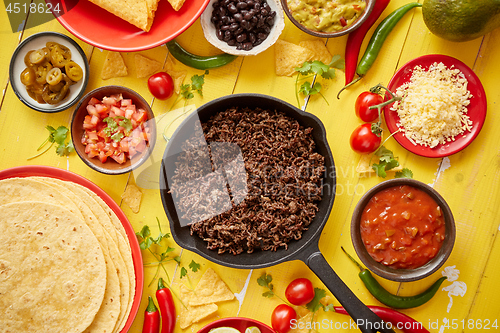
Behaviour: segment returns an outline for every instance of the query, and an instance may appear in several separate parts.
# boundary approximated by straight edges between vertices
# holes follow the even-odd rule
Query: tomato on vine
[[[278,333],[286,333],[290,331],[293,323],[292,320],[295,320],[297,317],[296,311],[290,306],[286,304],[280,304],[273,310],[271,319],[271,323],[274,330]]]
[[[360,154],[366,154],[374,152],[381,144],[381,138],[380,133],[376,134],[372,128],[372,126],[377,124],[365,123],[358,126],[353,132],[350,137],[350,144],[352,149],[356,152]]]
[[[305,305],[313,300],[315,294],[313,285],[311,281],[306,278],[298,278],[290,282],[285,291],[285,295],[287,299],[291,304],[299,306]]]
[[[356,116],[365,122],[372,122],[376,121],[379,117],[379,112],[377,108],[371,108],[369,107],[381,104],[384,100],[383,96],[376,92],[371,90],[367,91],[361,93],[357,98],[355,102],[355,110]]]

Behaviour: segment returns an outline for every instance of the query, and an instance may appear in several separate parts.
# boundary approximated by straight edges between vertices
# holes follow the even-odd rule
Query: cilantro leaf
[[[181,279],[185,276],[187,275],[187,271],[185,267],[181,267],[180,274],[180,279]]]
[[[321,88],[321,84],[318,82],[315,83],[314,86],[310,86],[312,85],[308,82],[304,82],[301,86],[299,90],[299,93],[301,93],[307,96],[308,95],[314,95],[320,92]]]
[[[52,134],[55,142],[60,145],[64,145],[69,129],[64,126],[59,126]]]
[[[334,55],[332,58],[332,59],[329,64],[329,66],[330,68],[343,69],[345,68],[345,60],[340,57],[342,56],[338,55]]]
[[[406,168],[403,168],[402,170],[395,173],[395,178],[413,178],[413,173],[410,169]]]
[[[326,296],[326,292],[324,289],[318,288],[314,288],[314,292],[315,292],[313,300],[310,301],[306,306],[307,309],[314,313],[318,310],[324,306],[320,303],[320,300]]]
[[[392,151],[388,149],[384,146],[382,146],[376,151],[375,155],[379,157],[380,161],[388,162],[392,159],[394,159],[394,156]]]
[[[60,156],[68,156],[74,149],[73,143],[71,141],[66,144],[60,144],[56,149],[56,153]]]
[[[124,136],[124,134],[120,132],[117,132],[112,135],[111,134],[111,139],[116,142],[120,142],[121,140]]]
[[[208,71],[204,71],[206,72],[202,75],[193,75],[191,78],[192,83],[191,85],[191,89],[195,91],[201,96],[203,96],[202,89],[203,86],[205,82],[204,78],[205,74],[208,74]]]
[[[200,268],[201,267],[199,263],[198,263],[193,260],[192,260],[190,264],[189,265],[189,269],[190,267],[193,272],[197,272]]]
[[[261,277],[257,279],[257,283],[261,286],[265,287],[269,290],[262,294],[262,296],[269,298],[273,297],[275,295],[273,291],[274,287],[272,283],[272,276],[265,273],[263,273]]]
[[[372,169],[376,172],[377,176],[384,178],[388,175],[387,174],[385,170],[386,163],[384,162],[379,163],[381,164],[374,164],[372,165]]]
[[[119,125],[124,128],[125,132],[128,133],[133,129],[133,126],[130,119],[127,118],[122,116],[117,116],[117,117],[120,121],[119,120]]]
[[[144,225],[140,232],[136,232],[136,235],[144,239],[150,236],[150,229],[148,225]]]

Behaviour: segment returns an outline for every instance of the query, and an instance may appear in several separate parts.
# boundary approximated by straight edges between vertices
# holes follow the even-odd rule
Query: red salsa
[[[445,224],[441,209],[434,199],[422,190],[410,186],[405,185],[388,188],[377,193],[370,199],[362,214],[360,228],[362,240],[368,252],[374,260],[396,269],[410,269],[420,267],[432,259],[438,252],[443,242],[445,235]]]

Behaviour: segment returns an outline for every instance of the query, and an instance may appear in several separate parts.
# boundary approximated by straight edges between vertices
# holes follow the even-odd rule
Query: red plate
[[[410,80],[413,68],[418,65],[427,70],[434,62],[441,62],[449,68],[453,66],[461,71],[465,76],[468,81],[468,89],[472,95],[468,109],[468,116],[473,123],[471,131],[457,136],[454,141],[431,148],[420,145],[415,145],[408,140],[402,133],[397,133],[393,136],[399,144],[408,150],[418,155],[426,157],[440,158],[454,154],[460,151],[469,145],[478,135],[484,123],[486,117],[487,103],[484,89],[477,75],[466,65],[462,62],[450,56],[435,54],[418,57],[412,60],[399,69],[389,82],[388,89],[395,92],[398,87]],[[397,122],[400,120],[396,112],[390,110],[391,104],[384,108],[384,115],[388,130],[392,133],[398,130]]]
[[[138,51],[153,48],[172,40],[193,24],[205,9],[210,0],[186,0],[181,9],[176,12],[167,0],[161,0],[158,5],[153,24],[149,32],[145,32],[129,23],[99,7],[87,0],[44,0],[48,3],[52,3],[52,8],[62,8],[65,12],[62,16],[55,15],[59,22],[71,33],[85,42],[100,48],[119,52]]]
[[[208,333],[212,329],[220,327],[230,327],[238,329],[242,333],[244,333],[246,328],[253,326],[258,327],[262,333],[276,333],[272,328],[265,324],[253,319],[241,317],[230,317],[228,318],[223,318],[215,321],[205,326],[196,333]]]
[[[143,289],[143,280],[144,282],[142,255],[134,230],[124,213],[111,197],[102,189],[87,179],[77,174],[58,168],[46,166],[22,166],[3,170],[0,171],[0,180],[15,177],[24,177],[37,176],[54,178],[66,181],[70,181],[84,186],[98,195],[114,212],[120,220],[127,234],[130,243],[135,271],[136,279],[135,296],[129,316],[125,325],[121,332],[127,332],[130,328],[138,311],[140,305]]]

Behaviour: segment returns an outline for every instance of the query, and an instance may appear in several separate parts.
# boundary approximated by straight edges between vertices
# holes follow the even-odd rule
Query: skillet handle
[[[321,280],[346,310],[363,333],[374,333],[379,331],[386,333],[395,333],[391,328],[391,324],[387,324],[374,313],[355,296],[355,295],[340,278],[331,267],[319,250],[314,252],[308,256],[305,262],[309,267]]]

